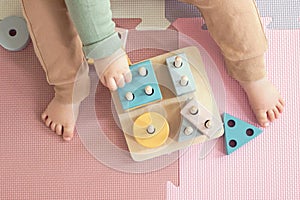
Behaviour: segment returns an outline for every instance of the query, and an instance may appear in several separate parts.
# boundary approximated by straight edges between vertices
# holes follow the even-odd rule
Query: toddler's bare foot
[[[274,120],[278,118],[283,111],[284,107],[284,102],[280,95],[278,91],[274,86],[267,78],[265,78],[255,81],[243,82],[239,82],[245,91],[248,97],[249,102],[255,115],[257,119],[259,124],[263,127],[265,127],[269,126],[269,122],[273,122]]]
[[[64,140],[69,141],[71,140],[74,134],[74,130],[79,110],[80,103],[74,104],[64,104],[59,101],[54,97],[42,115],[42,119],[47,127],[48,127],[58,135],[62,135]]]
[[[106,57],[102,59],[95,60],[95,68],[102,84],[108,88],[113,91],[117,89],[119,87],[123,87],[126,83],[131,81],[132,77],[129,67],[128,60],[128,58],[125,52],[121,49],[120,49],[110,56]]]

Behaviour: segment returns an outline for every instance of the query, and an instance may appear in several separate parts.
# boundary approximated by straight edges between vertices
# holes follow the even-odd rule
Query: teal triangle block
[[[225,144],[227,156],[233,152],[256,137],[262,133],[262,130],[252,125],[233,116],[227,113],[224,113],[223,117],[225,133]]]

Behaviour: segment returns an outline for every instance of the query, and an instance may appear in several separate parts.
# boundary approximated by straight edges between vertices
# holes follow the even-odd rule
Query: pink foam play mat
[[[109,91],[99,84],[95,90],[95,105],[85,104],[86,108],[96,109],[95,116],[111,145],[117,146],[119,152],[125,152],[123,157],[103,147],[99,147],[91,140],[89,144],[94,150],[88,149],[80,134],[89,134],[90,128],[82,131],[79,127],[72,142],[65,142],[45,127],[39,117],[53,96],[53,88],[47,84],[43,70],[35,55],[32,42],[23,51],[11,52],[0,47],[0,154],[0,199],[38,199],[58,199],[149,200],[222,200],[300,200],[300,136],[299,132],[300,110],[299,102],[300,90],[300,29],[287,27],[280,29],[267,28],[272,19],[263,15],[262,20],[269,43],[269,48],[266,57],[268,76],[280,91],[286,103],[285,110],[280,119],[273,123],[256,138],[230,155],[226,155],[223,136],[213,144],[201,144],[167,155],[160,159],[137,163],[130,159],[124,137],[115,119]],[[223,93],[216,97],[221,111],[229,113],[253,125],[258,126],[248,104],[247,99],[240,86],[226,72],[223,59],[219,49],[203,26],[204,22],[201,18],[182,17],[171,21],[170,32],[179,34],[169,35],[163,30],[148,31],[142,33],[153,38],[162,36],[164,43],[159,47],[153,45],[153,41],[142,41],[141,36],[138,50],[135,49],[134,40],[138,40],[139,34],[134,30],[129,32],[127,44],[130,51],[131,61],[136,62],[184,46],[187,38],[199,47],[204,63],[213,65],[220,76],[209,76],[211,84],[217,88],[221,84]],[[117,26],[131,30],[139,24],[139,19],[116,19]],[[93,78],[95,72],[91,67],[90,73]]]

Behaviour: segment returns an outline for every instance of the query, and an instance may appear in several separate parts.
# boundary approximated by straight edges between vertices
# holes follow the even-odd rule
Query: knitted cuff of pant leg
[[[228,59],[225,58],[225,64],[227,68],[229,75],[238,81],[255,81],[261,79],[266,76],[266,72],[265,65],[264,56],[262,55],[249,59],[236,61],[232,61]]]
[[[78,71],[76,76],[73,81],[69,82],[70,83],[54,84],[55,96],[55,98],[61,102],[66,104],[77,103],[81,102],[83,100],[89,95],[90,89],[90,79],[88,74],[89,72],[89,67],[86,61],[84,61]]]
[[[88,78],[84,79],[78,80],[76,82],[62,85],[56,85],[54,86],[55,94],[55,98],[61,102],[65,104],[73,104],[78,103],[82,101],[89,95],[90,87],[90,79]]]

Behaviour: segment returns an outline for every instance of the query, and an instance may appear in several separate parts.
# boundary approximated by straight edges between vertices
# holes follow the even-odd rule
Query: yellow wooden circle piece
[[[152,148],[158,147],[165,143],[169,135],[169,125],[166,119],[161,115],[157,113],[153,112],[147,112],[137,118],[134,123],[133,128],[133,134],[135,138],[136,141],[140,144],[145,147]],[[153,133],[149,133],[148,131],[149,126],[153,126],[151,127],[155,130]]]

